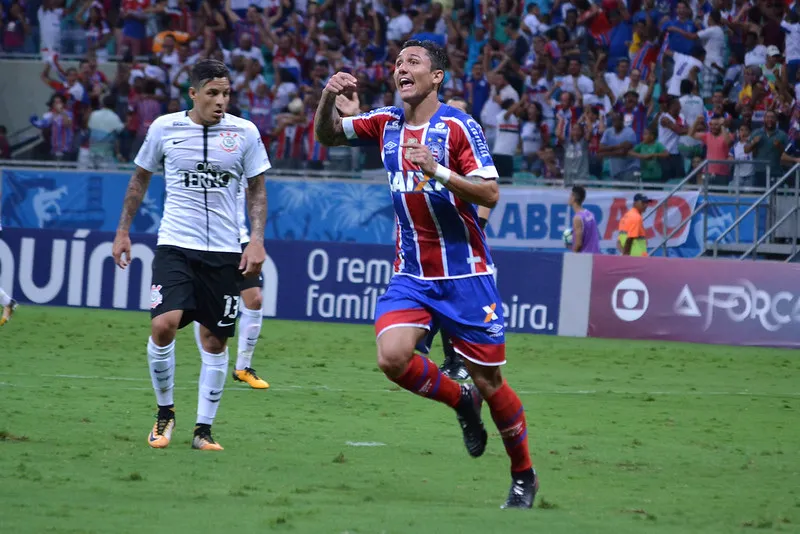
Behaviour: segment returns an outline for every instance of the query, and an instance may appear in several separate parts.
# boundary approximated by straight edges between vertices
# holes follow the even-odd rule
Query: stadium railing
[[[670,200],[678,193],[688,191],[700,191],[702,199],[689,216],[685,217],[656,245],[649,250],[650,255],[662,248],[663,255],[667,256],[667,246],[670,240],[680,233],[687,224],[699,213],[703,212],[703,246],[699,256],[705,256],[708,238],[708,213],[711,208],[723,206],[735,206],[738,219],[743,205],[751,206],[752,201],[742,202],[743,195],[750,197],[764,192],[766,188],[762,187],[741,187],[738,183],[722,186],[709,183],[709,179],[711,175],[708,171],[709,166],[715,164],[724,164],[730,167],[734,167],[738,165],[751,165],[756,167],[763,165],[766,169],[766,183],[771,184],[771,175],[767,160],[738,161],[734,160],[705,160],[684,178],[674,185],[668,194],[654,205],[643,218],[646,220],[661,212],[663,228],[668,228],[667,221],[670,210],[661,208],[669,205]],[[740,242],[739,231],[737,227],[735,237],[736,243]],[[733,225],[726,233],[733,229]],[[755,232],[759,231],[756,225]],[[721,201],[720,197],[726,198]]]
[[[752,254],[754,259],[760,247],[764,249],[765,242],[769,241],[773,246],[767,248],[766,253],[784,254],[789,253],[785,261],[790,262],[798,255],[798,232],[800,220],[800,163],[798,163],[772,185],[724,231],[713,241],[713,257],[717,257],[721,249],[721,244],[724,238],[739,227],[746,217],[760,207],[766,202],[770,219],[777,219],[753,244],[746,248],[739,258],[741,260],[745,259]],[[788,235],[790,244],[772,244],[773,238],[777,231],[794,215],[794,225]],[[784,185],[791,185],[791,192],[780,196],[790,198],[790,207],[778,219],[777,210],[780,193],[786,193]],[[754,217],[755,231],[754,235],[758,237],[758,227],[759,217]],[[793,184],[788,183],[791,178],[795,178]]]

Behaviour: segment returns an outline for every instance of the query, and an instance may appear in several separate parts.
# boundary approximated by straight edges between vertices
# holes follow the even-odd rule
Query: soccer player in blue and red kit
[[[504,508],[531,508],[539,484],[529,456],[525,415],[521,401],[499,371],[506,360],[502,303],[492,275],[492,262],[475,206],[495,207],[499,196],[496,170],[480,127],[468,114],[439,102],[437,94],[449,64],[445,50],[430,41],[407,41],[396,58],[394,77],[404,107],[385,107],[360,115],[342,118],[337,107],[347,116],[358,106],[356,77],[342,71],[329,78],[316,112],[315,131],[318,140],[328,147],[357,142],[377,142],[381,148],[399,229],[394,274],[384,295],[380,298],[375,315],[379,367],[391,381],[416,394],[444,403],[455,410],[469,455],[476,457],[483,455],[488,437],[479,412],[485,399],[511,461],[512,484]],[[452,339],[453,347],[466,361],[475,386],[462,385],[442,374],[432,361],[414,351],[426,352],[426,341],[441,327]]]

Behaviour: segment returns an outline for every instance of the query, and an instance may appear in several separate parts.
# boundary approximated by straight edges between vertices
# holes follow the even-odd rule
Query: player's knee
[[[223,353],[226,347],[226,341],[219,338],[210,333],[202,339],[203,349],[205,352],[213,354],[219,354]]]
[[[252,291],[246,291],[243,295],[244,299],[245,307],[250,310],[261,310],[263,305],[263,299],[261,291],[256,290]]]
[[[413,349],[407,349],[399,346],[387,347],[383,347],[379,346],[377,363],[379,368],[390,378],[396,378],[400,376],[404,373],[413,354]]]
[[[502,386],[503,382],[502,374],[499,366],[486,366],[472,365],[469,370],[474,384],[481,394],[483,398],[489,398]]]
[[[151,335],[154,342],[159,346],[166,346],[174,340],[179,326],[180,317],[174,317],[170,314],[165,314],[153,318],[151,325]]]

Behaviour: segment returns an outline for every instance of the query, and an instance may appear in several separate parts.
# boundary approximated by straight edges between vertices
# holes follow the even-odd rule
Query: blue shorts
[[[504,321],[502,303],[493,277],[485,275],[454,279],[426,280],[404,275],[396,275],[391,280],[385,294],[379,298],[375,315],[376,336],[380,337],[386,330],[398,327],[418,327],[429,331],[418,347],[421,352],[427,353],[433,338],[439,329],[443,329],[452,340],[454,350],[463,357],[479,365],[498,366],[506,363],[505,352]]]

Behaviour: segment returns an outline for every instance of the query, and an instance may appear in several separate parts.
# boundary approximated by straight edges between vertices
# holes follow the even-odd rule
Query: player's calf
[[[538,481],[530,459],[527,435],[527,427],[524,408],[517,394],[503,378],[499,367],[477,365],[473,363],[469,367],[475,384],[483,394],[502,439],[511,463],[512,486],[504,508],[531,508],[538,486]]]
[[[455,408],[460,401],[461,391],[458,383],[443,375],[436,365],[428,358],[414,353],[415,346],[426,333],[425,329],[408,327],[398,327],[382,331],[378,338],[378,366],[390,380],[404,388],[418,395],[436,400]]]

